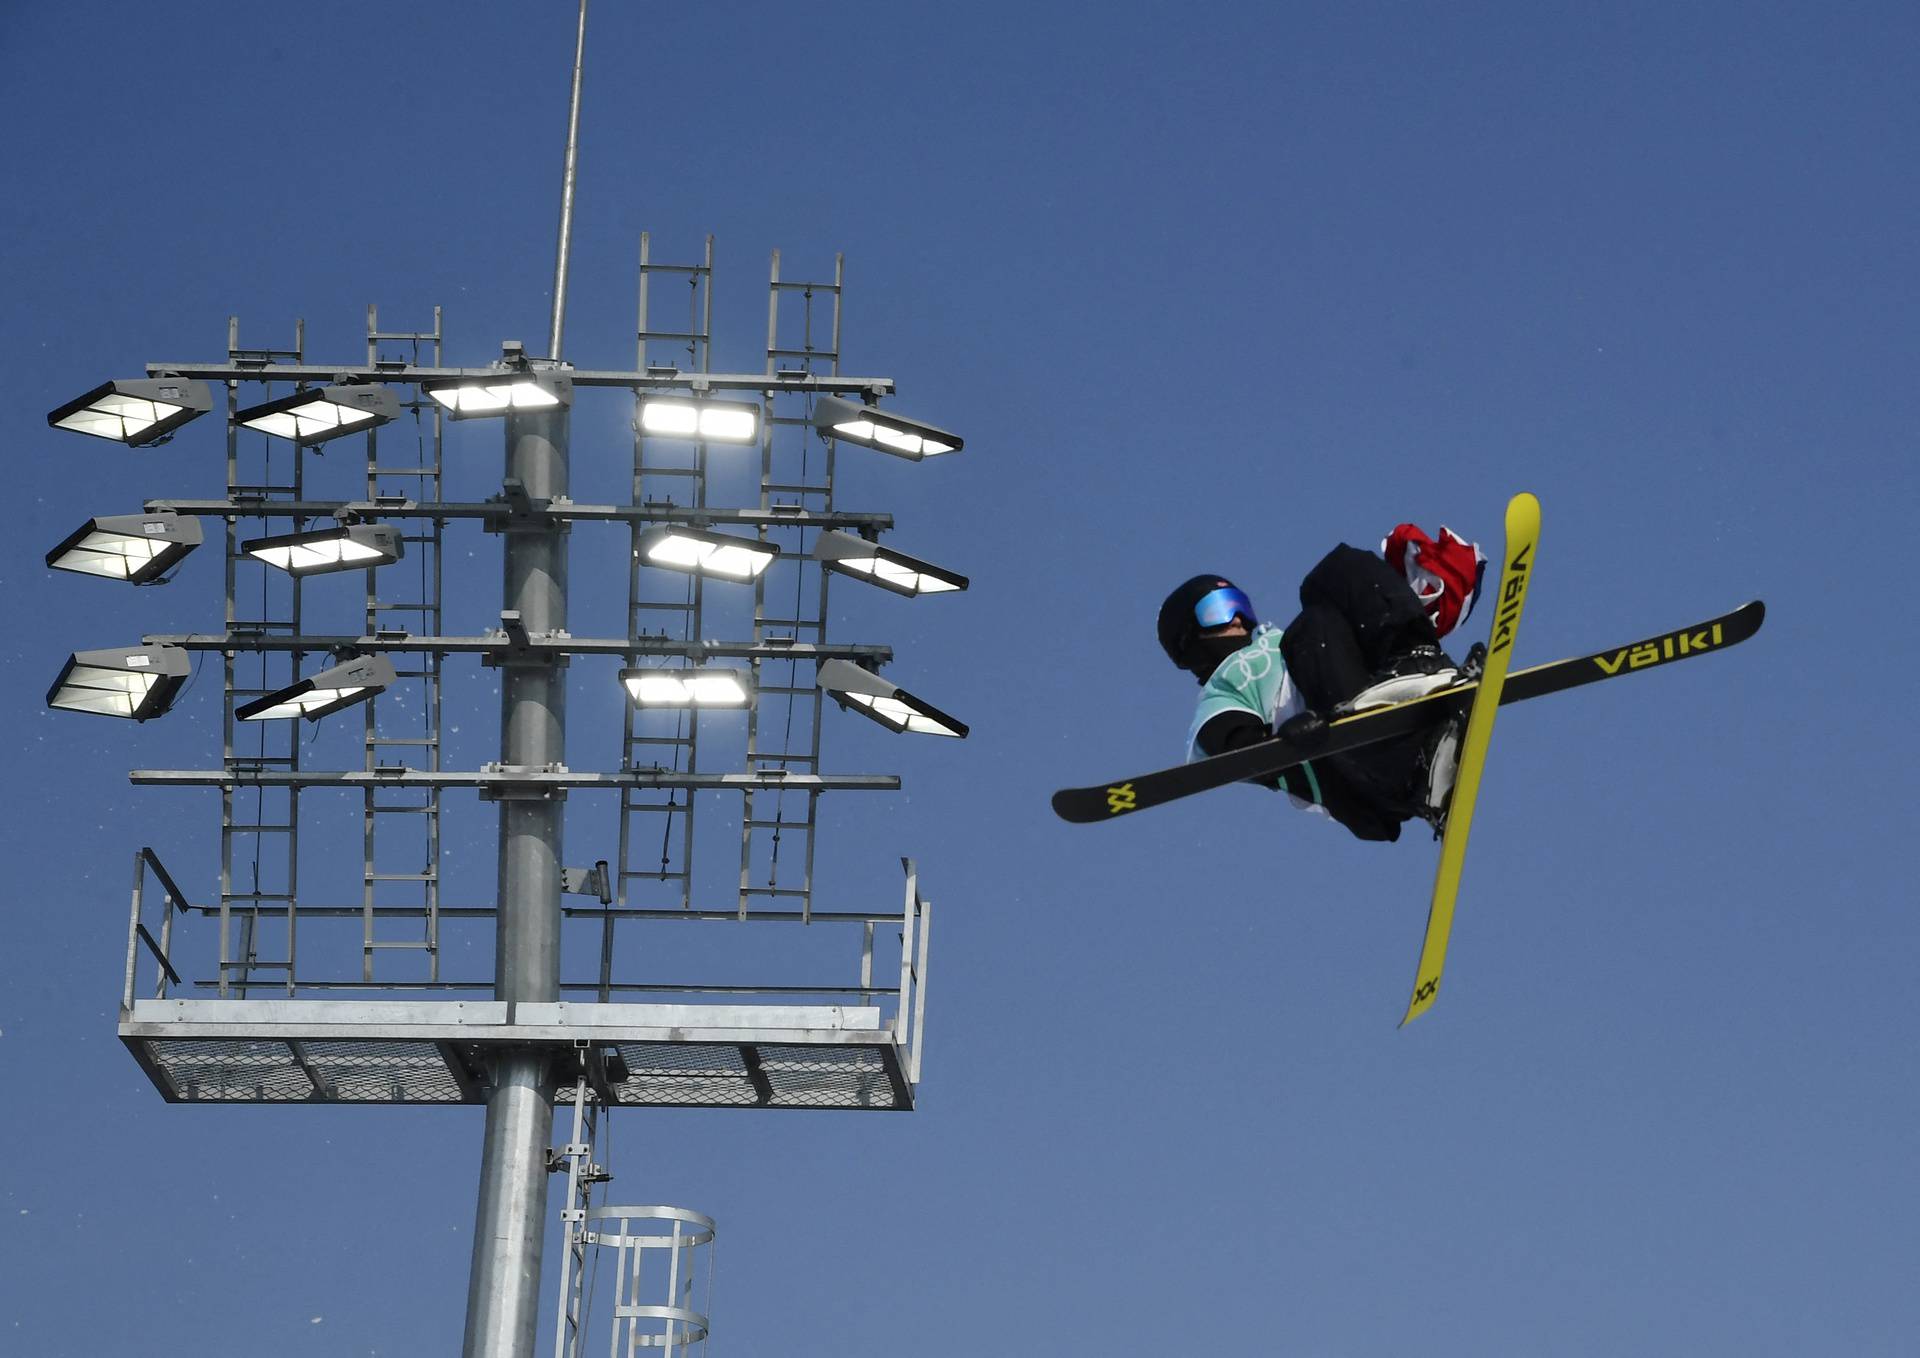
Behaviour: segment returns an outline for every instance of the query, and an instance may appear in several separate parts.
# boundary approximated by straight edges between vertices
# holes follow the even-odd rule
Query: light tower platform
[[[218,979],[186,980],[176,922],[187,916],[219,916],[217,909],[191,906],[149,848],[135,854],[134,891],[118,1035],[165,1099],[182,1103],[482,1104],[495,1049],[551,1048],[557,1071],[578,1069],[577,1053],[592,1051],[596,1099],[604,1105],[910,1111],[919,1075],[931,907],[920,895],[910,861],[901,911],[811,913],[808,923],[853,925],[859,933],[858,980],[850,984],[747,987],[724,1002],[510,1002],[481,998],[300,998],[300,992],[330,990],[328,983],[277,977],[243,982],[247,994],[183,998],[177,989],[221,989]],[[898,984],[876,975],[875,932],[882,925],[900,930]],[[739,922],[734,912],[638,912],[703,920],[722,928]],[[791,1002],[796,997],[852,997],[851,1003]],[[260,990],[288,991],[287,997],[258,998]]]
[[[909,1110],[913,1102],[913,1052],[878,1006],[509,1003],[490,1001],[147,999],[122,1010],[118,1034],[165,1098],[171,1102],[481,1104],[488,1047],[550,1045],[559,1057],[584,1044],[604,1051],[617,1075],[606,1087],[621,1106],[800,1108]]]

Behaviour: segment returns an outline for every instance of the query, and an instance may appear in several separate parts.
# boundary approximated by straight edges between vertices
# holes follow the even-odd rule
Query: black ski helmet
[[[1204,574],[1190,578],[1169,594],[1160,609],[1157,621],[1157,637],[1162,648],[1177,667],[1191,671],[1199,659],[1194,649],[1203,628],[1195,610],[1204,598],[1218,590],[1239,590],[1230,580],[1215,574]],[[1250,628],[1258,621],[1249,611],[1236,613]]]

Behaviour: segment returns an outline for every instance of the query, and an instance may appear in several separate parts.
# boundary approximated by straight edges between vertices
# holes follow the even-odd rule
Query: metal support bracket
[[[529,495],[521,478],[509,476],[503,479],[501,494],[485,501],[486,511],[481,524],[485,532],[493,533],[535,532],[540,533],[571,533],[574,502],[568,497],[535,498]]]
[[[501,616],[502,629],[498,632],[489,634],[489,640],[497,639],[502,644],[482,655],[482,664],[486,669],[507,666],[526,667],[567,667],[571,657],[563,650],[555,649],[555,644],[563,644],[573,639],[570,633],[560,629],[538,633],[529,633],[518,610],[503,610]],[[535,650],[535,642],[545,643]]]
[[[562,868],[562,890],[566,894],[593,896],[603,905],[611,905],[612,895],[608,860],[597,860],[593,868]]]
[[[550,782],[519,781],[517,776],[565,774],[569,771],[564,764],[554,763],[535,765],[508,765],[492,762],[481,764],[480,773],[490,779],[479,787],[479,799],[485,802],[509,801],[561,802],[567,799],[567,788]]]

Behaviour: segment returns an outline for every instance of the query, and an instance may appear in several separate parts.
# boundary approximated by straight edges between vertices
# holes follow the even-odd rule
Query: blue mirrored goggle
[[[1245,593],[1235,587],[1229,586],[1217,589],[1203,596],[1195,605],[1194,616],[1200,627],[1206,629],[1222,626],[1232,621],[1236,615],[1244,618],[1250,627],[1258,622],[1250,600]]]

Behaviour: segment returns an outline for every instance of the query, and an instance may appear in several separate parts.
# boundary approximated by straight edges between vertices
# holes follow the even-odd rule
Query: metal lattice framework
[[[817,667],[828,658],[883,665],[888,648],[827,638],[828,573],[808,552],[815,535],[837,529],[877,540],[892,517],[836,507],[834,445],[811,428],[811,403],[820,394],[876,399],[892,392],[892,380],[839,373],[841,261],[828,283],[784,280],[774,253],[763,373],[711,371],[713,242],[696,265],[661,264],[642,237],[635,369],[566,371],[576,389],[753,401],[760,411],[757,499],[729,506],[712,503],[709,443],[648,436],[636,415],[631,501],[611,506],[529,494],[513,480],[484,502],[444,501],[444,414],[420,384],[500,370],[443,367],[440,311],[427,331],[384,330],[370,307],[363,364],[312,363],[301,325],[291,350],[242,349],[234,321],[224,362],[150,364],[150,371],[225,385],[227,485],[220,499],[154,499],[147,506],[225,522],[223,630],[153,635],[148,641],[222,656],[223,745],[219,768],[134,770],[141,785],[215,787],[221,799],[220,882],[211,901],[184,894],[151,848],[137,854],[120,1034],[166,1099],[201,1102],[447,1103],[484,1101],[491,1049],[591,1046],[624,1075],[598,1083],[593,1097],[628,1106],[910,1109],[918,1071],[930,911],[909,863],[903,907],[819,909],[815,874],[819,798],[829,792],[897,790],[898,776],[825,769]],[[446,533],[548,531],[555,524],[641,533],[660,524],[734,532],[783,547],[779,566],[755,580],[747,636],[711,636],[706,584],[632,560],[624,636],[525,632],[511,615],[478,636],[445,633]],[[442,898],[448,789],[476,789],[483,801],[550,800],[601,790],[618,795],[618,849],[598,899],[567,897],[562,999],[548,1006],[488,1000],[496,977],[449,968],[448,931],[489,929],[496,906]],[[738,765],[718,767],[698,713],[626,713],[617,769],[444,764],[443,714],[450,684],[476,665],[561,664],[580,656],[627,663],[747,661],[755,691]],[[668,917],[715,929],[821,923],[851,932],[841,974],[723,985],[628,980],[629,931]],[[307,447],[251,436],[231,416],[255,402],[345,379],[397,389],[401,419],[364,435],[364,495],[353,498],[311,494]],[[361,633],[306,631],[302,581],[250,559],[241,541],[326,524],[395,524],[405,548],[401,561],[366,571]],[[241,722],[235,710],[298,680],[322,653],[384,655],[396,666],[394,688],[362,705],[361,767],[308,767],[298,722]],[[301,795],[343,788],[360,801],[362,858],[358,900],[301,890]],[[699,816],[735,819],[739,866],[698,873]],[[899,975],[874,964],[889,929],[899,931]],[[685,322],[667,315],[662,287],[686,287]]]

